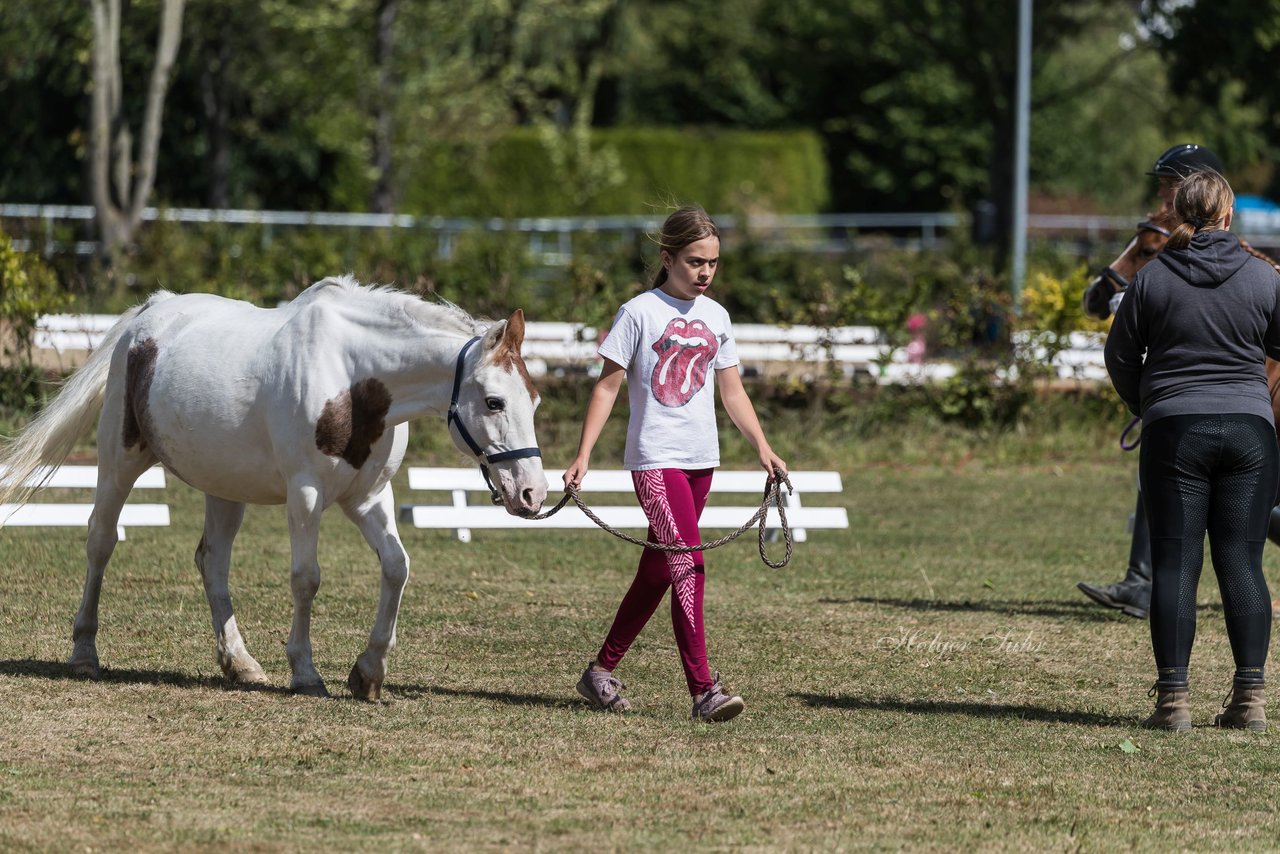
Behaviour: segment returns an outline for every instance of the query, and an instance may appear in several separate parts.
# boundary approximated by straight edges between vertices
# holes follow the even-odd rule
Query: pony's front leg
[[[387,669],[387,657],[396,644],[395,631],[402,594],[409,575],[409,558],[399,538],[394,518],[394,500],[389,482],[376,496],[362,504],[344,506],[344,510],[357,526],[368,543],[378,555],[381,566],[380,596],[376,616],[366,649],[358,658],[350,673],[347,685],[357,699],[379,700]]]
[[[210,610],[216,641],[217,660],[226,677],[234,683],[242,685],[265,685],[268,680],[260,665],[248,652],[238,627],[231,602],[228,580],[233,541],[243,520],[245,505],[206,495],[205,525],[203,535],[195,555],[195,562],[202,578]]]
[[[323,506],[318,489],[312,483],[292,487],[287,504],[291,546],[291,585],[294,601],[294,617],[287,645],[287,653],[292,672],[291,691],[303,695],[329,697],[322,678],[313,665],[310,637],[310,624],[312,604],[320,585],[320,569],[318,561],[318,534]]]

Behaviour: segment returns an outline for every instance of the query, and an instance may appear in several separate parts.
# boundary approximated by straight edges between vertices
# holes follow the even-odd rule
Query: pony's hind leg
[[[100,673],[96,642],[100,596],[104,573],[118,540],[118,521],[123,506],[137,478],[157,460],[153,455],[143,450],[129,451],[102,444],[100,437],[100,456],[93,510],[89,522],[86,549],[87,567],[82,601],[73,623],[73,650],[68,662],[72,672],[97,679]]]
[[[242,685],[265,685],[268,680],[260,665],[247,651],[234,614],[228,584],[232,545],[243,519],[245,504],[206,495],[205,522],[204,532],[195,554],[195,563],[201,575],[211,614],[216,641],[217,660],[226,677],[234,683]]]
[[[391,486],[387,485],[367,503],[343,508],[357,526],[368,543],[378,555],[381,566],[381,584],[378,608],[366,650],[359,656],[349,675],[348,687],[357,699],[379,700],[387,669],[387,657],[396,644],[395,630],[403,590],[409,575],[409,558],[399,538],[394,519],[394,504]]]

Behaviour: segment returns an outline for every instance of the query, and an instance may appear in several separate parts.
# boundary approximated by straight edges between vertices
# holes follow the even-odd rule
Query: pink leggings
[[[636,576],[621,603],[612,626],[596,659],[600,667],[613,671],[661,602],[668,588],[672,586],[671,609],[674,632],[690,693],[695,696],[710,689],[713,683],[707,661],[703,619],[704,573],[702,552],[670,553],[645,548],[640,559]],[[633,472],[632,477],[638,499],[649,521],[648,540],[663,544],[696,545],[701,543],[698,520],[705,505],[714,470],[659,469]]]

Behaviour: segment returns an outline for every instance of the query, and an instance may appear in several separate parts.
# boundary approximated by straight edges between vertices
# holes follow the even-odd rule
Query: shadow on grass
[[[262,685],[231,686],[221,676],[194,676],[180,672],[159,670],[123,669],[103,667],[99,678],[93,679],[73,671],[69,665],[64,662],[22,659],[18,660],[0,660],[0,675],[15,676],[30,676],[53,680],[64,680],[120,684],[164,685],[181,688],[199,688],[288,694],[287,689]]]
[[[537,706],[556,709],[567,709],[586,704],[580,700],[563,696],[556,697],[539,694],[528,694],[500,691],[491,691],[448,688],[439,686],[405,685],[389,685],[389,690],[397,697],[404,699],[419,699],[425,695],[472,699],[518,706]]]
[[[1003,718],[1078,725],[1131,728],[1136,724],[1133,718],[1091,712],[1054,709],[1037,706],[951,701],[921,701],[886,698],[866,698],[847,695],[826,695],[792,692],[789,696],[811,707],[850,710],[886,711],[922,715],[962,715],[979,718]]]
[[[1051,600],[1042,601],[1028,600],[1021,601],[1005,600],[943,600],[922,598],[863,597],[837,598],[824,597],[817,600],[820,604],[861,604],[924,611],[939,611],[1014,614],[1059,617],[1092,622],[1128,621],[1134,619],[1121,612],[1084,599],[1077,601]],[[1197,612],[1217,613],[1223,610],[1221,602],[1197,604]]]
[[[822,604],[859,604],[924,611],[940,611],[1013,614],[1018,614],[1053,617],[1093,622],[1123,621],[1134,618],[1124,616],[1120,611],[1106,608],[1087,601],[1074,602],[1053,600],[1045,601],[981,600],[943,600],[920,598],[913,599],[863,596],[848,598],[821,598],[817,601]]]

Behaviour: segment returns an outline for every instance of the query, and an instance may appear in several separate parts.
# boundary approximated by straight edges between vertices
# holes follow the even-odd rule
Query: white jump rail
[[[490,504],[488,490],[477,468],[410,467],[408,473],[410,490],[451,493],[451,505],[406,504],[401,507],[401,519],[411,519],[414,527],[426,529],[453,529],[461,542],[470,542],[472,529],[585,529],[597,527],[571,502],[553,516],[543,520],[528,520],[508,514],[504,508]],[[806,529],[848,529],[848,511],[842,507],[804,507],[801,502],[802,493],[841,493],[843,485],[838,471],[792,471],[789,477],[796,491],[789,495],[782,489],[788,520],[794,541],[806,540]],[[764,471],[716,471],[710,495],[751,495],[755,503],[730,506],[709,503],[702,514],[700,528],[737,529],[758,510],[765,482]],[[592,469],[585,479],[579,494],[634,494],[630,471]],[[638,505],[590,505],[593,511],[605,522],[618,529],[646,529],[649,523]],[[546,470],[549,493],[545,507],[554,506],[563,492],[562,470]],[[775,509],[770,508],[765,527],[780,531],[780,519]],[[468,493],[482,493],[475,504],[468,501]]]
[[[0,504],[0,528],[10,526],[69,526],[86,527],[93,509],[93,504],[73,503],[30,503],[24,505]],[[67,465],[55,469],[47,481],[48,469],[38,469],[24,482],[30,486],[36,486],[44,482],[39,495],[46,489],[57,488],[96,489],[97,468],[93,466]],[[117,528],[119,538],[124,541],[126,527],[161,527],[170,525],[169,507],[165,504],[126,503],[122,509]],[[157,465],[145,471],[135,483],[135,488],[152,489],[164,489],[166,484],[164,470]],[[4,470],[0,468],[0,478],[4,477]]]
[[[1050,359],[1049,349],[1038,342],[1032,334],[1020,332],[1014,334],[1013,343],[1024,357],[1048,363],[1061,380],[1073,380],[1106,381],[1110,378],[1105,366],[1104,355],[1105,333],[1073,331],[1058,346]]]
[[[878,329],[868,326],[822,327],[799,325],[735,324],[734,331],[742,366],[763,371],[770,366],[782,366],[835,364],[848,376],[865,373],[881,383],[945,379],[954,374],[954,367],[945,363],[908,364],[904,352],[884,344]],[[589,371],[597,366],[598,328],[579,323],[561,322],[528,322],[522,351],[531,373],[538,375],[568,371]],[[39,318],[33,339],[34,347],[55,352],[60,356],[95,349],[119,316],[95,314],[46,315]]]
[[[734,331],[739,356],[743,365],[757,368],[771,364],[820,364],[833,362],[849,373],[857,371],[878,375],[878,365],[888,361],[894,351],[880,341],[881,336],[877,328],[865,326],[825,328],[810,326],[776,326],[764,324],[735,324]],[[539,373],[569,367],[584,368],[596,364],[599,332],[595,327],[565,322],[536,322],[527,324],[522,354],[531,364],[530,370]]]

